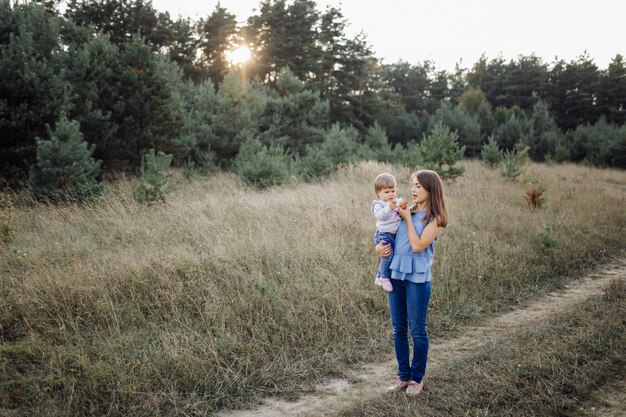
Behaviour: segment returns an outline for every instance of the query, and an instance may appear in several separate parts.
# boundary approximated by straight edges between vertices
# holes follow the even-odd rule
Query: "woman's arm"
[[[437,236],[441,228],[438,224],[436,220],[431,220],[429,224],[423,230],[421,237],[418,235],[412,222],[410,211],[407,209],[399,209],[400,214],[407,224],[408,236],[409,242],[414,253],[423,252],[434,240]]]

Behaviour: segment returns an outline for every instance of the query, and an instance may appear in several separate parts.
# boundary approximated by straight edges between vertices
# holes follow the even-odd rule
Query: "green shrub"
[[[392,149],[388,141],[388,138],[385,129],[376,121],[374,125],[370,126],[367,131],[364,138],[364,143],[359,148],[357,152],[361,160],[375,160],[383,162],[387,162],[392,161]]]
[[[481,134],[481,127],[477,116],[470,114],[464,107],[458,106],[454,107],[444,103],[433,117],[433,121],[441,123],[446,126],[457,135],[458,143],[463,146],[464,152],[469,156],[475,156],[479,152],[482,139]]]
[[[439,122],[434,128],[428,136],[423,139],[418,146],[419,162],[427,169],[435,170],[443,179],[448,179],[453,180],[457,177],[463,174],[465,168],[454,165],[463,158],[465,147],[459,145],[457,132],[451,132],[448,127]]]
[[[289,171],[290,159],[282,147],[272,146],[268,148],[261,143],[258,139],[247,139],[241,146],[238,154],[234,162],[234,169],[243,181],[258,188],[265,188],[274,185],[279,185],[285,183],[289,177]]]
[[[0,191],[0,247],[9,243],[13,238],[14,234],[12,225],[13,211],[13,202],[11,197],[7,194]]]
[[[141,175],[142,184],[136,189],[134,194],[135,200],[141,203],[153,203],[159,201],[164,201],[167,190],[167,184],[168,176],[167,171],[172,161],[173,156],[159,151],[157,154],[153,148],[142,157],[141,171]]]
[[[30,181],[32,192],[37,199],[52,201],[71,200],[84,201],[97,196],[102,192],[102,186],[96,179],[100,173],[100,161],[95,161],[92,157],[95,146],[89,147],[84,140],[78,121],[70,121],[63,116],[58,123],[54,131],[48,129],[50,140],[37,139],[36,163],[30,168]]]
[[[311,181],[320,178],[327,178],[333,170],[335,168],[328,157],[323,153],[319,147],[313,146],[307,146],[305,155],[295,160],[294,167],[295,172],[306,181]]]
[[[526,168],[529,163],[528,151],[528,147],[521,143],[517,143],[512,151],[507,149],[503,152],[502,162],[500,166],[501,170],[501,175],[514,182],[518,177],[524,173]]]
[[[483,145],[481,151],[481,161],[487,166],[491,168],[495,168],[499,165],[502,160],[503,156],[502,152],[499,148],[493,136],[490,136],[488,142]]]
[[[624,149],[624,145],[626,133],[626,127],[608,123],[602,117],[595,125],[579,125],[574,132],[569,143],[569,148],[571,159],[576,162],[586,160],[592,165],[597,166],[620,166],[619,162],[614,159],[619,149]]]
[[[551,227],[547,226],[544,230],[539,236],[539,242],[542,247],[548,249],[553,249],[557,247],[558,245],[558,240],[555,239],[552,234],[552,230]]]
[[[350,163],[355,161],[355,157],[358,146],[358,131],[352,127],[343,129],[338,124],[334,124],[327,133],[324,141],[321,146],[322,153],[330,160],[333,165],[338,165]]]
[[[500,148],[510,150],[514,148],[515,144],[521,141],[527,141],[528,132],[530,128],[527,120],[523,116],[519,116],[515,113],[511,111],[511,115],[501,124],[496,127],[493,132],[493,135]]]

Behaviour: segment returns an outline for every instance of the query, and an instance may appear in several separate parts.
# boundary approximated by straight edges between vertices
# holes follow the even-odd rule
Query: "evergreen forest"
[[[171,155],[172,165],[205,173],[219,169],[235,171],[244,181],[263,187],[284,182],[294,176],[307,181],[328,175],[336,166],[365,158],[414,166],[424,139],[444,128],[453,134],[464,157],[478,157],[487,145],[506,153],[523,143],[533,161],[580,162],[600,167],[626,167],[626,68],[623,57],[617,53],[607,68],[599,68],[585,51],[569,63],[559,58],[549,63],[534,55],[512,59],[484,56],[468,68],[447,72],[429,61],[384,63],[376,57],[364,34],[346,35],[347,21],[338,7],[320,10],[312,0],[262,0],[254,14],[243,23],[219,3],[210,15],[195,21],[156,10],[149,0],[87,0],[15,2],[0,0],[0,187],[76,190],[71,178],[88,177],[79,188],[94,190],[104,175],[140,172],[144,156],[150,151]],[[237,64],[230,62],[227,54],[243,44],[251,50],[250,60]],[[53,186],[45,180],[55,177]]]

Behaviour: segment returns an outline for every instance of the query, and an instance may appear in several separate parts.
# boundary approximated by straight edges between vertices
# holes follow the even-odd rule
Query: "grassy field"
[[[296,184],[262,192],[246,189],[233,177],[224,174],[188,181],[176,176],[177,187],[165,204],[145,208],[132,200],[133,180],[120,180],[108,185],[104,198],[87,207],[30,205],[27,196],[17,195],[13,241],[2,249],[0,264],[0,409],[16,415],[202,415],[217,409],[242,407],[265,395],[295,396],[311,389],[321,376],[340,375],[357,362],[390,354],[392,348],[385,295],[372,283],[377,261],[373,251],[374,220],[369,211],[374,176],[383,171],[393,172],[399,181],[399,196],[409,196],[409,170],[371,162],[342,170],[324,184]],[[626,248],[626,172],[569,165],[555,166],[531,165],[527,173],[546,188],[544,209],[525,207],[522,183],[513,183],[473,161],[465,161],[466,174],[447,187],[451,222],[438,241],[429,326],[433,339],[447,337],[463,326],[565,284],[586,269]]]
[[[626,287],[623,282],[614,281],[603,294],[580,303],[539,325],[518,332],[511,337],[505,337],[469,355],[433,372],[428,378],[426,391],[417,399],[408,399],[404,396],[377,396],[360,402],[339,414],[344,417],[369,415],[382,416],[495,416],[528,417],[573,416],[597,388],[626,376]]]

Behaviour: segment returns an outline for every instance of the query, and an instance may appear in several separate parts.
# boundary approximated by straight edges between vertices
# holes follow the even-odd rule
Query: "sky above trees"
[[[361,0],[317,0],[318,10],[324,10],[327,5],[339,6],[349,23],[346,33],[353,34],[363,31],[378,57],[389,63],[403,60],[413,63],[426,60],[434,61],[439,69],[452,70],[459,60],[463,67],[471,67],[484,52],[489,59],[501,53],[505,59],[512,59],[520,55],[535,54],[550,63],[557,57],[570,61],[586,51],[599,67],[605,68],[616,54],[626,55],[626,46],[623,41],[623,17],[626,13],[626,3],[613,0],[529,0],[522,2],[507,0],[451,0],[439,1],[387,0],[383,2],[369,2]],[[208,16],[217,4],[218,0],[153,0],[154,8],[160,11],[169,11],[173,18],[180,14],[196,19]],[[219,4],[244,22],[260,4],[260,0],[221,0]]]

